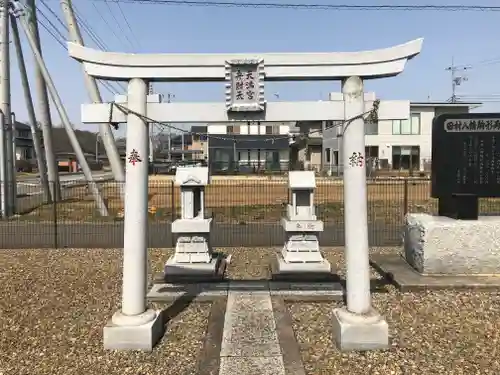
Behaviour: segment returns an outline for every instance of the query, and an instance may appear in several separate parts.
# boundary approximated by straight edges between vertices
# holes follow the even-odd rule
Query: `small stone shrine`
[[[180,186],[181,194],[181,218],[174,221],[171,225],[172,233],[178,234],[175,250],[175,254],[166,262],[165,269],[165,276],[176,275],[187,275],[203,273],[215,273],[217,268],[218,259],[214,257],[211,250],[209,237],[212,223],[212,218],[205,218],[204,201],[204,188],[209,182],[209,173],[207,167],[187,167],[185,168],[177,168],[175,179],[175,185]]]
[[[404,256],[408,264],[422,274],[437,275],[472,275],[500,273],[500,216],[479,216],[479,198],[500,198],[500,113],[469,113],[467,114],[444,114],[434,118],[432,134],[432,177],[431,196],[438,199],[438,216],[421,213],[408,213],[405,219],[404,246]]]
[[[292,203],[287,205],[287,216],[281,220],[282,225],[286,233],[286,241],[282,251],[278,256],[277,269],[278,273],[299,272],[330,272],[331,268],[330,263],[324,259],[319,249],[318,233],[323,231],[323,222],[317,219],[315,214],[314,195],[314,190],[316,186],[314,172],[310,171],[289,171],[289,188],[291,192]]]

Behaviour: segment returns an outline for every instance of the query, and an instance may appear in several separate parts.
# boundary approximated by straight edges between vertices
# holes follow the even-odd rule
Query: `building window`
[[[418,170],[420,162],[420,146],[392,146],[392,168],[398,170],[403,169],[410,170],[408,169]]]
[[[334,160],[333,165],[338,165],[339,163],[339,151],[335,151],[333,152]]]
[[[22,138],[30,138],[30,131],[24,130],[18,130],[17,133],[17,137]]]
[[[279,134],[279,125],[266,125],[265,128],[265,134],[268,135],[275,135]]]
[[[365,135],[378,135],[378,122],[365,122]]]
[[[421,120],[420,113],[411,113],[409,119],[403,120],[392,120],[393,135],[420,135],[420,124]]]
[[[325,149],[325,157],[326,163],[330,163],[331,161],[331,150],[332,149],[329,148]]]
[[[235,125],[237,126],[229,125],[231,126],[227,126],[227,134],[240,134],[240,126]]]

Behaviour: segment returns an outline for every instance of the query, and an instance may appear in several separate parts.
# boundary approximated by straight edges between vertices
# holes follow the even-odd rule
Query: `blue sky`
[[[296,10],[196,7],[119,3],[133,31],[131,35],[118,6],[111,0],[107,4],[102,0],[74,0],[77,9],[97,35],[114,51],[160,53],[283,52],[326,52],[368,50],[392,46],[420,37],[425,38],[422,53],[409,62],[404,73],[397,77],[367,82],[366,91],[375,91],[380,99],[445,100],[451,95],[450,73],[445,70],[454,55],[456,64],[471,64],[473,68],[468,73],[469,80],[459,87],[458,94],[485,95],[500,93],[500,49],[498,29],[500,12],[455,12]],[[45,30],[41,29],[44,57],[71,119],[79,127],[97,131],[97,125],[79,126],[80,104],[88,101],[79,64],[69,58],[66,52]],[[293,83],[270,83],[266,85],[266,95],[273,101],[273,93],[279,92],[280,100],[326,100],[328,92],[340,90],[338,82],[316,82]],[[175,94],[175,101],[221,101],[225,98],[223,84],[200,84],[184,83],[180,84],[158,84],[154,87],[158,92]],[[12,106],[19,120],[26,120],[26,112],[14,52],[12,48]],[[388,4],[393,5],[416,4],[402,1],[354,0],[353,4]],[[24,50],[32,82],[33,62],[29,48],[25,43]],[[60,8],[58,0],[46,0],[46,4],[60,16]],[[431,4],[478,4],[475,2],[434,0]],[[489,102],[483,107],[483,111],[499,111],[500,103]],[[44,6],[39,6],[56,26],[57,21]],[[481,5],[499,5],[497,0],[480,0]],[[54,124],[60,123],[56,110],[52,108]],[[110,94],[103,90],[104,99],[111,100]],[[299,3],[320,3],[321,1],[304,0]],[[349,3],[345,1],[323,1],[323,3]],[[87,45],[95,46],[85,34]],[[135,46],[127,41],[139,40]],[[494,60],[488,63],[477,63],[485,60]]]

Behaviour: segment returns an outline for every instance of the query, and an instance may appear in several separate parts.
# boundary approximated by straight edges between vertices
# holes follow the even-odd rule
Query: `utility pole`
[[[11,210],[12,215],[17,214],[17,173],[16,162],[17,158],[16,151],[16,116],[14,112],[11,112],[10,120],[11,126],[11,138],[10,147],[11,161],[10,170],[11,176],[10,180],[11,188],[10,194]]]
[[[7,159],[11,159],[7,154],[7,130],[10,125],[11,108],[10,101],[10,88],[9,43],[9,1],[4,1],[0,3],[0,112],[0,156],[1,206],[2,215],[4,218],[9,216],[10,212],[9,208],[9,193],[10,191],[9,186],[11,173],[8,172],[9,167]]]
[[[172,159],[171,156],[171,130],[170,126],[168,126],[170,124],[167,124],[168,147],[168,160],[170,163]],[[175,96],[175,95],[169,92],[168,94],[167,92],[167,103],[171,103],[171,99],[176,97]]]
[[[120,189],[123,198],[124,196],[124,190],[125,174],[112,131],[109,124],[101,123],[99,126],[99,130],[100,138],[105,149],[115,180],[121,182]],[[76,20],[71,2],[71,0],[61,0],[61,7],[67,23],[70,41],[83,46],[84,44],[80,29]],[[84,71],[84,78],[87,91],[91,100],[95,103],[101,103],[102,99],[96,80]]]
[[[45,157],[50,185],[51,195],[52,201],[60,201],[60,186],[57,163],[53,147],[52,124],[49,101],[46,83],[44,79],[39,65],[35,63],[35,82],[38,102],[39,120],[41,124],[45,153]],[[28,20],[28,29],[35,43],[36,50],[41,54],[42,52],[37,20],[36,11],[35,0],[26,0],[26,8]]]
[[[456,66],[454,63],[454,59],[452,56],[452,62],[450,66],[445,69],[446,70],[451,72],[452,95],[449,100],[452,103],[456,103],[457,101],[456,91],[456,87],[461,85],[461,83],[466,81],[469,79],[464,75],[457,75],[458,72],[464,72],[471,68],[471,66]]]
[[[36,41],[29,29],[29,24],[24,12],[23,5],[16,3],[17,8],[16,10],[19,15],[20,23],[26,35],[27,40],[32,50],[35,61],[38,66],[53,101],[67,133],[70,142],[75,152],[77,160],[81,167],[84,175],[99,211],[102,216],[108,216],[108,211],[97,185],[93,180],[93,176],[74,130],[53,81],[41,55],[36,45]]]
[[[151,123],[148,128],[149,128],[149,162],[152,163],[154,162],[154,146],[153,142],[154,132],[154,125],[155,124]],[[151,95],[154,93],[153,85],[152,81],[151,83],[150,81],[149,86],[148,94]]]
[[[27,109],[28,118],[31,130],[35,154],[36,154],[38,170],[40,177],[40,181],[45,202],[50,202],[51,200],[50,190],[47,175],[47,171],[44,159],[43,149],[39,135],[33,101],[30,89],[22,48],[16,17],[10,15],[13,39],[13,42],[15,47],[23,91]]]
[[[2,155],[5,159],[5,181],[7,185],[6,190],[6,208],[5,212],[6,216],[10,216],[14,214],[16,205],[17,193],[14,168],[15,164],[13,157],[14,152],[13,147],[13,140],[14,138],[12,125],[11,104],[10,60],[10,50],[9,1],[2,1],[1,32],[1,40],[2,46],[0,59],[2,67],[1,72],[2,78],[1,82],[2,86],[2,111],[4,119],[4,152]]]

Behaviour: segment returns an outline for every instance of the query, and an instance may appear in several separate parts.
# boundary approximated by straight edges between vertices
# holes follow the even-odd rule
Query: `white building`
[[[479,107],[480,103],[417,102],[400,101],[380,101],[378,123],[365,123],[366,145],[365,151],[367,158],[378,158],[380,167],[391,169],[408,169],[421,170],[427,169],[431,159],[431,143],[432,121],[435,116],[445,113],[467,113],[472,109]],[[318,161],[325,168],[335,169],[342,165],[341,154],[341,127],[331,123],[324,124],[322,148],[322,156],[312,155],[311,159]],[[375,93],[365,93],[366,110],[372,108]],[[342,100],[342,93],[332,93],[329,100]]]
[[[237,142],[214,138],[209,140],[209,162],[215,169],[223,169],[238,166],[257,166],[263,169],[287,169],[289,164],[302,163],[306,169],[327,170],[335,171],[342,166],[341,153],[341,132],[343,115],[340,111],[338,119],[331,121],[274,122],[238,123],[207,123],[207,133],[214,135],[226,135]],[[430,168],[431,154],[431,140],[432,120],[437,115],[445,113],[468,113],[471,109],[479,107],[481,103],[413,102],[402,100],[380,100],[377,123],[365,123],[366,145],[365,152],[368,160],[378,159],[379,168],[399,170],[403,169],[424,170]],[[285,138],[291,131],[309,135],[307,140],[290,145]],[[365,107],[367,111],[372,107],[376,98],[375,93],[365,93]],[[330,93],[329,100],[342,102],[343,97],[342,93]],[[269,138],[281,138],[277,141],[269,142]]]

